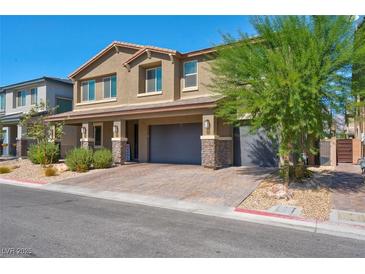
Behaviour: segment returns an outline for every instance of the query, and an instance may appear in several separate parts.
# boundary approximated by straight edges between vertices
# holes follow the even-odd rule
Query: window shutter
[[[156,69],[156,91],[162,91],[162,71],[161,67],[160,67]]]
[[[90,80],[89,83],[89,100],[95,100],[95,80]]]
[[[116,97],[116,76],[114,75],[112,76],[111,77],[111,97]]]

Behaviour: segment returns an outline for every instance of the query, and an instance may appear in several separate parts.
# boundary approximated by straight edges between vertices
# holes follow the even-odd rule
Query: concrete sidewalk
[[[233,207],[215,206],[172,199],[121,192],[103,191],[76,186],[55,184],[39,185],[28,183],[22,183],[15,181],[0,179],[0,183],[27,187],[71,194],[110,200],[156,207],[174,210],[191,213],[237,220],[268,225],[288,228],[312,232],[356,239],[365,240],[365,226],[358,225],[358,226],[342,224],[335,224],[328,222],[323,223],[304,220],[300,220],[286,216],[281,216],[277,214],[272,214],[265,212],[265,214],[259,214],[253,211],[239,212]]]

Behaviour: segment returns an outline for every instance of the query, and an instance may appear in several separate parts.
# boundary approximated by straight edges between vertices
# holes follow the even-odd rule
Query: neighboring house
[[[206,167],[217,168],[234,164],[241,165],[277,165],[277,158],[273,151],[273,146],[263,132],[252,135],[248,133],[249,125],[235,129],[215,116],[214,112],[219,98],[209,89],[212,79],[210,64],[215,58],[215,50],[211,48],[185,53],[181,53],[175,50],[118,42],[113,42],[70,75],[74,83],[73,95],[74,99],[73,111],[51,116],[48,121],[62,121],[77,128],[81,136],[75,140],[75,145],[87,148],[99,148],[104,147],[112,150],[114,161],[122,164],[126,161],[165,163],[200,164]]]
[[[72,82],[69,80],[50,77],[44,77],[40,78],[1,87],[0,96],[1,117],[0,117],[3,128],[3,150],[2,154],[5,156],[9,155],[26,156],[27,147],[33,141],[26,136],[26,129],[19,124],[21,118],[23,114],[29,112],[30,109],[41,102],[47,103],[51,107],[57,107],[57,111],[59,113],[72,110],[72,97],[73,93]]]

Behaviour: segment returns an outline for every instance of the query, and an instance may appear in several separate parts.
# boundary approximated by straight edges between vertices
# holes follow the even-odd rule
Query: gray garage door
[[[202,133],[202,127],[201,123],[190,123],[186,124],[155,125],[150,126],[150,162],[159,163],[195,164],[201,164],[201,142],[200,137]]]
[[[259,130],[253,134],[249,132],[251,126],[242,126],[234,129],[234,164],[237,166],[255,166],[270,167],[274,167],[278,166],[277,145],[274,141],[274,144],[267,136],[263,130]]]

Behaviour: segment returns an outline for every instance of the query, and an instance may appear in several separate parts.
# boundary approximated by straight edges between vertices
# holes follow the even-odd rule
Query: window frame
[[[86,102],[95,101],[96,99],[96,81],[93,79],[89,79],[91,80],[85,80],[81,82],[81,102]],[[91,82],[94,81],[94,98],[92,99],[90,99],[90,82]],[[83,84],[86,83],[87,83],[87,98],[89,99],[85,100],[84,101],[83,90]]]
[[[107,76],[109,77],[104,77],[103,80],[102,89],[103,95],[103,99],[108,99],[112,98],[111,95],[111,85],[112,87],[111,80],[111,76]],[[109,79],[109,89],[110,87],[109,93],[109,97],[105,97],[105,79]]]
[[[104,77],[102,83],[103,81],[102,88],[103,99],[113,99],[117,98],[117,79],[116,75],[109,75],[111,76]],[[109,97],[105,97],[105,79],[109,79],[109,84],[110,90]],[[116,81],[115,86],[116,84],[115,89],[116,89],[115,92],[115,96],[112,96],[112,78],[115,77],[115,83]]]
[[[73,109],[73,99],[67,97],[57,96],[55,98],[55,103],[56,107],[60,105],[57,104],[57,100],[66,100],[71,102],[71,112]],[[65,112],[58,112],[58,107],[56,110],[56,114],[63,113]]]
[[[1,112],[5,111],[6,107],[6,93],[1,93],[0,96],[1,97],[0,102],[0,110]]]
[[[199,79],[198,60],[194,59],[195,60],[191,60],[183,62],[183,91],[189,91],[198,90],[199,84]],[[185,66],[187,63],[191,63],[194,62],[196,63],[196,73],[192,73],[188,74],[185,73]],[[196,86],[186,87],[186,76],[190,76],[191,75],[196,75]]]
[[[18,90],[16,93],[16,106],[17,108],[26,106],[26,102],[27,90]],[[18,103],[22,102],[22,104],[21,105]],[[24,99],[24,105],[23,102],[23,97]],[[22,96],[24,93],[24,97]],[[19,95],[20,93],[20,97]]]
[[[103,148],[103,123],[94,123],[93,125],[94,141],[94,147],[97,148]],[[101,127],[101,136],[100,145],[96,145],[95,143],[96,139],[95,136],[96,138],[96,127]]]
[[[30,92],[31,98],[31,105],[37,105],[38,103],[38,89],[37,87],[35,88],[31,88]],[[35,91],[35,104],[33,101],[33,93],[31,92]]]
[[[146,68],[145,71],[145,94],[151,94],[162,93],[162,66],[159,66],[151,68]],[[153,70],[158,71],[156,70],[160,68],[161,70],[161,89],[159,90],[157,90],[157,74],[155,71],[155,79],[154,84],[155,90],[153,91],[148,91],[148,79],[147,74],[148,76],[148,71],[152,71]]]

